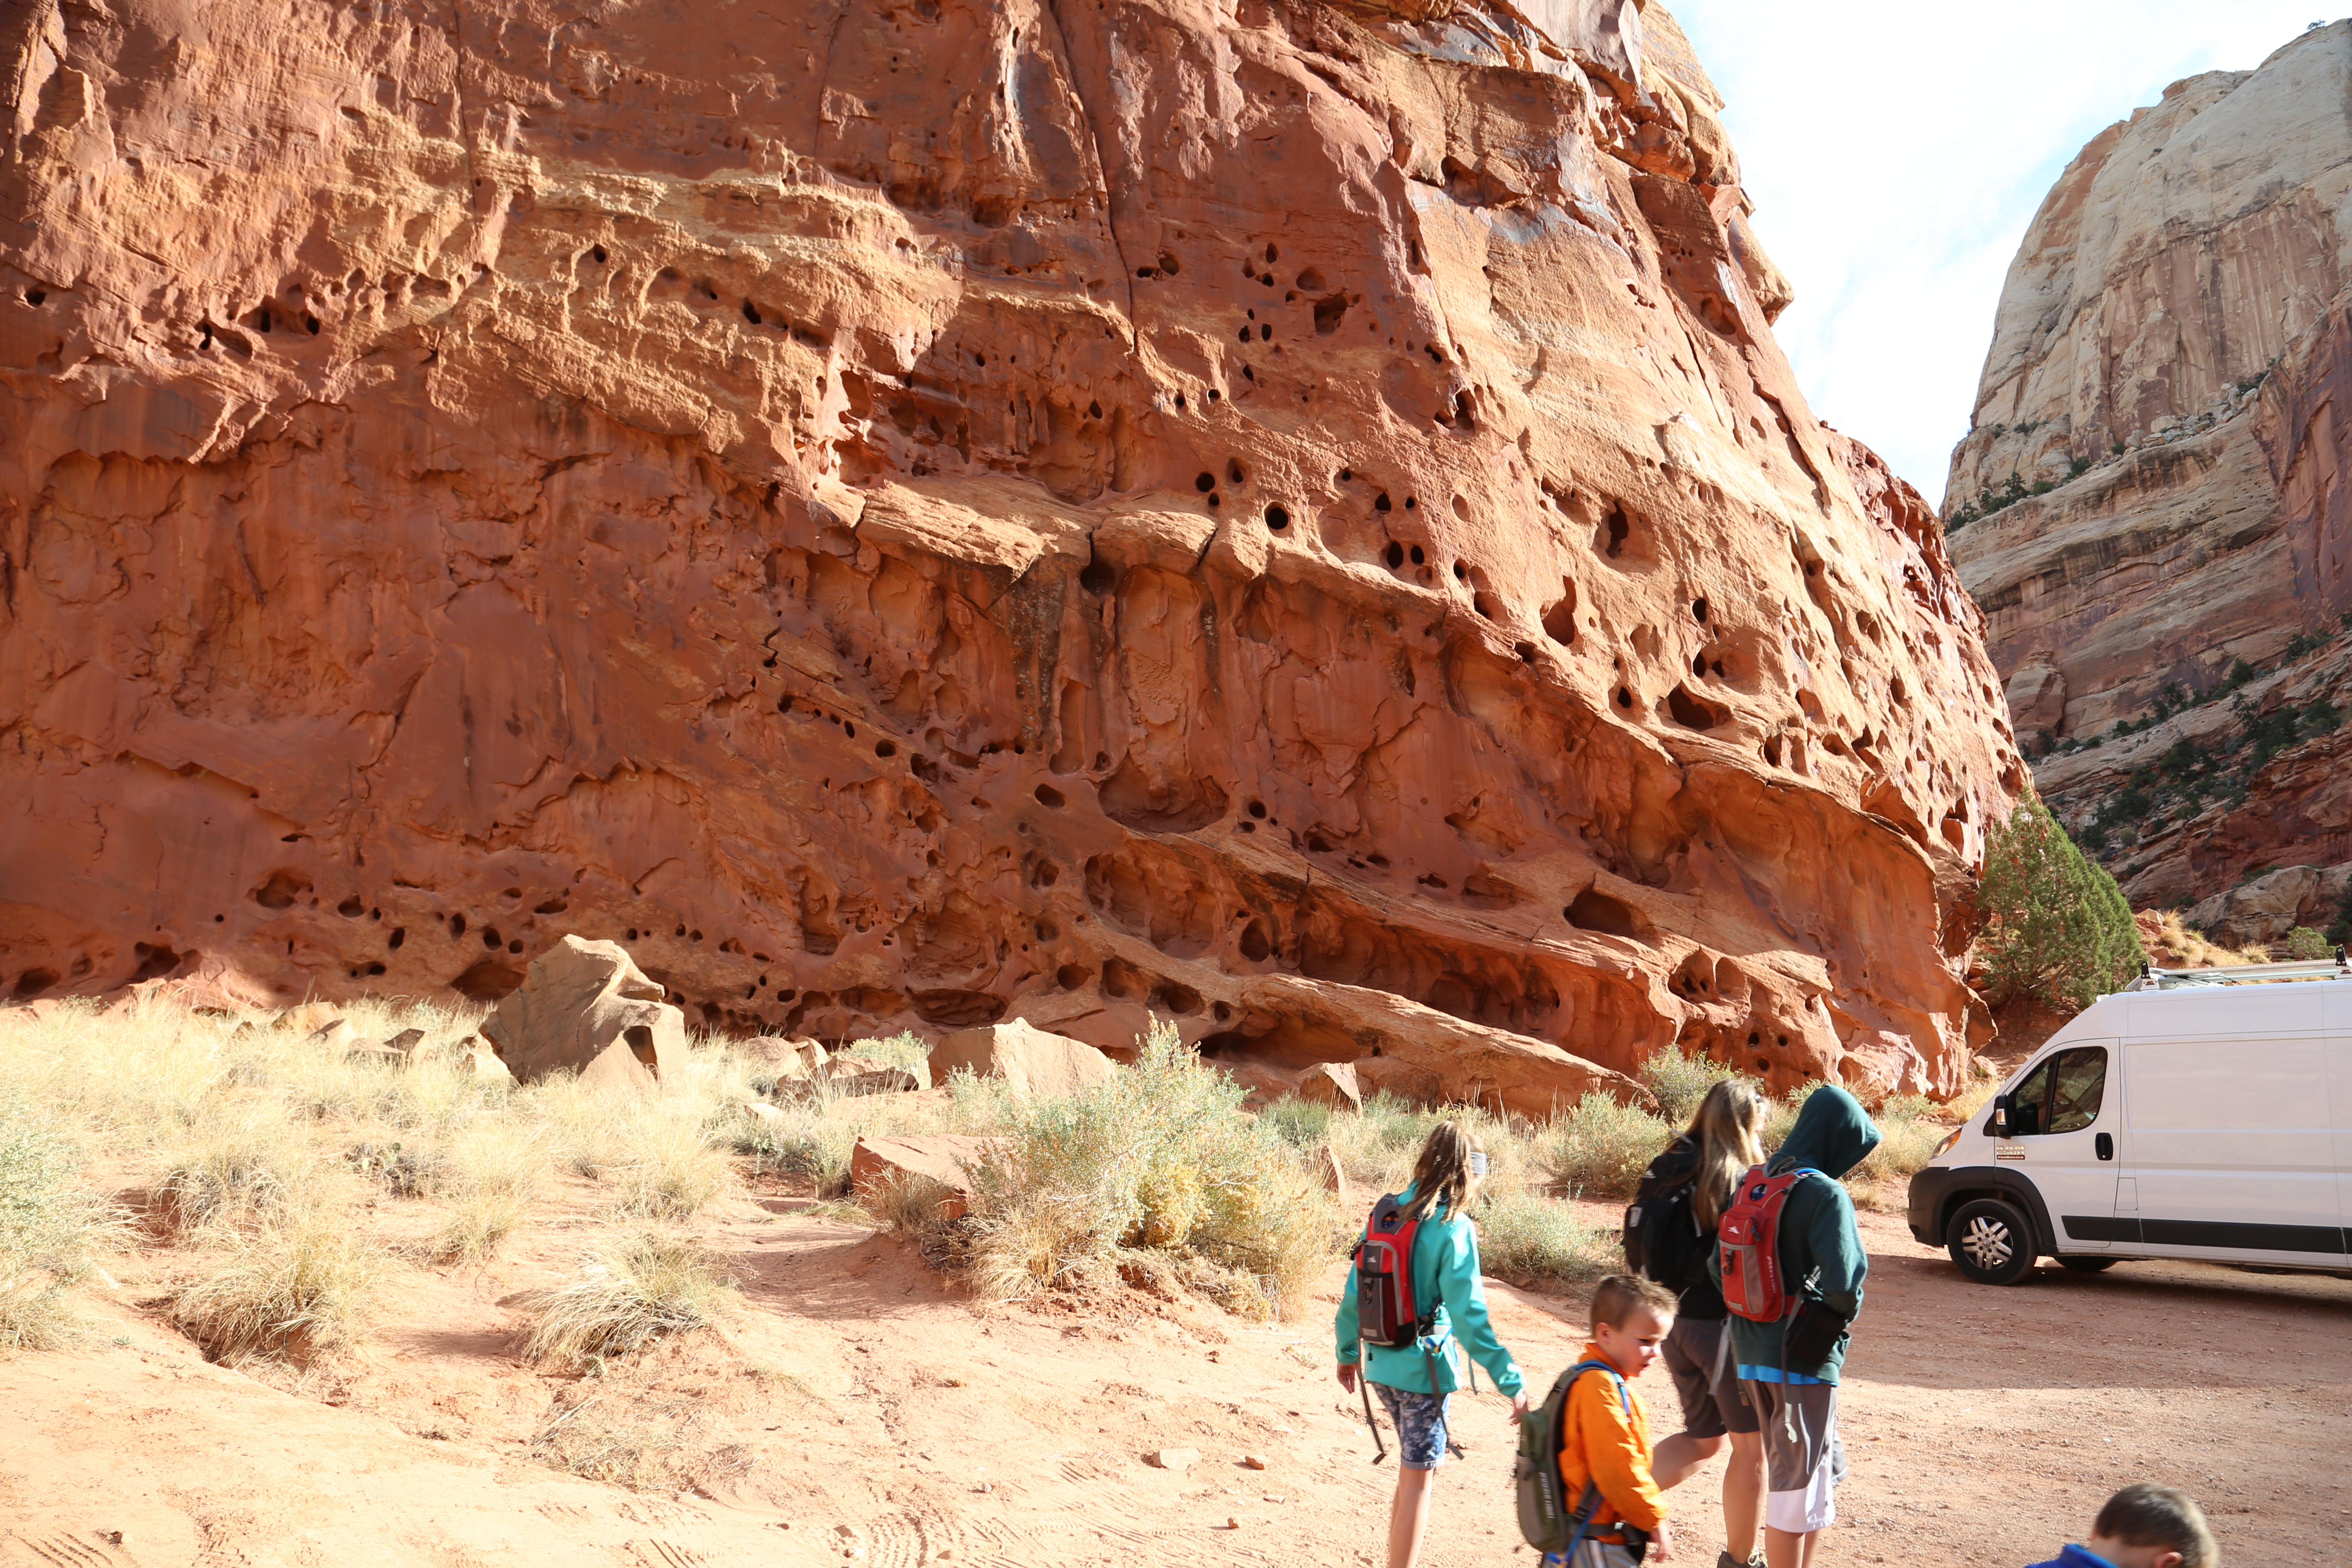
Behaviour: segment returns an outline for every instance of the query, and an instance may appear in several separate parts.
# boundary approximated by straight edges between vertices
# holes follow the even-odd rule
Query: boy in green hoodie
[[[1732,1316],[1730,1352],[1748,1399],[1760,1418],[1769,1479],[1765,1522],[1766,1557],[1769,1568],[1809,1568],[1819,1532],[1834,1520],[1834,1488],[1846,1470],[1835,1422],[1838,1378],[1849,1337],[1843,1325],[1809,1352],[1801,1348],[1806,1334],[1790,1335],[1801,1319],[1816,1325],[1824,1308],[1849,1324],[1860,1310],[1867,1263],[1850,1197],[1837,1179],[1861,1163],[1882,1137],[1858,1101],[1843,1089],[1824,1084],[1807,1100],[1787,1141],[1766,1162],[1769,1174],[1803,1169],[1818,1173],[1788,1191],[1778,1227],[1778,1259],[1790,1300],[1789,1314],[1770,1324]],[[1719,1248],[1708,1267],[1719,1285],[1721,1263]]]

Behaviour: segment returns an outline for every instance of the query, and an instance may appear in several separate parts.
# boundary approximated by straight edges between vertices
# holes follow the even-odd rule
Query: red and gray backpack
[[[1796,1168],[1779,1174],[1769,1174],[1765,1166],[1756,1166],[1744,1174],[1717,1225],[1722,1294],[1729,1312],[1755,1322],[1777,1322],[1788,1313],[1790,1294],[1781,1275],[1779,1255],[1779,1226],[1790,1192],[1805,1178],[1822,1174],[1811,1168]]]

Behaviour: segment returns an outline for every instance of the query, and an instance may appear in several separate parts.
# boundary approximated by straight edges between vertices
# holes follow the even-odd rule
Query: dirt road
[[[1351,1564],[1377,1560],[1390,1478],[1330,1376],[1327,1300],[1308,1321],[1258,1327],[1137,1294],[1112,1318],[1047,1311],[974,1312],[891,1243],[850,1227],[739,1204],[705,1229],[743,1268],[746,1310],[725,1336],[677,1344],[591,1379],[541,1375],[511,1359],[509,1293],[550,1280],[569,1260],[557,1229],[488,1277],[413,1272],[367,1365],[285,1388],[205,1365],[138,1300],[169,1281],[170,1254],[117,1260],[124,1290],[93,1295],[86,1348],[0,1361],[0,1563],[33,1565],[530,1564],[872,1563],[1075,1568],[1078,1564]],[[2250,1274],[2199,1264],[2126,1264],[2098,1277],[2046,1270],[2010,1291],[1969,1286],[1889,1216],[1865,1215],[1872,1279],[1844,1404],[1853,1471],[1820,1563],[2018,1565],[2053,1555],[2116,1486],[2145,1477],[2184,1485],[2207,1504],[2232,1563],[2337,1564],[2352,1552],[2352,1280]],[[1431,1568],[1527,1562],[1510,1512],[1507,1406],[1489,1393],[1456,1419],[1471,1453],[1441,1473]],[[1536,1379],[1548,1381],[1581,1343],[1581,1303],[1494,1288],[1498,1325]],[[558,1439],[576,1464],[669,1455],[692,1479],[639,1493],[558,1473],[544,1463]],[[1717,1544],[1711,1471],[1679,1492],[1686,1565],[1709,1568]],[[1676,1426],[1670,1386],[1657,1373],[1639,1385],[1661,1436]],[[1153,1468],[1148,1451],[1198,1448],[1189,1469]]]

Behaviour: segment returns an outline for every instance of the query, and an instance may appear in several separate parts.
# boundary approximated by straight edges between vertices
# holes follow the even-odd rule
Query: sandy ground
[[[578,1239],[555,1226],[487,1275],[404,1274],[377,1352],[356,1368],[275,1382],[205,1365],[145,1302],[170,1282],[173,1253],[118,1258],[119,1291],[92,1291],[84,1348],[0,1361],[0,1563],[34,1568],[203,1565],[846,1563],[1000,1565],[1374,1563],[1391,1479],[1330,1376],[1327,1299],[1307,1321],[1261,1327],[1136,1292],[1108,1312],[974,1311],[895,1244],[774,1199],[730,1205],[705,1230],[741,1268],[746,1310],[730,1330],[652,1352],[598,1378],[541,1375],[513,1360],[510,1293],[554,1279]],[[1843,1407],[1853,1471],[1819,1563],[2023,1564],[2055,1553],[2116,1486],[2142,1478],[2182,1484],[2206,1502],[2231,1562],[2336,1563],[2352,1553],[2352,1281],[2145,1262],[2083,1277],[2048,1268],[2009,1291],[1969,1286],[1887,1215],[1865,1215],[1874,1273]],[[1531,1561],[1510,1513],[1507,1406],[1489,1392],[1456,1416],[1469,1456],[1442,1471],[1429,1552],[1432,1567]],[[1536,1379],[1547,1382],[1580,1344],[1581,1303],[1493,1286],[1498,1328]],[[687,1478],[648,1493],[570,1477],[532,1458],[534,1436],[583,1454],[650,1443]],[[1717,1465],[1675,1495],[1685,1531],[1677,1562],[1712,1568]],[[1639,1384],[1661,1436],[1678,1426],[1663,1373]],[[1142,1457],[1164,1447],[1201,1450],[1190,1470],[1155,1469]]]

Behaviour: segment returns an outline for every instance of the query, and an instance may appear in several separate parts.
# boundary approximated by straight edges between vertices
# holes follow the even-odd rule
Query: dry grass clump
[[[983,1300],[1014,1300],[1048,1289],[1104,1287],[1123,1271],[1174,1275],[1243,1309],[1299,1299],[1331,1255],[1337,1219],[1329,1196],[1290,1147],[1255,1119],[1238,1115],[1244,1090],[1186,1048],[1171,1026],[1155,1021],[1135,1064],[1108,1082],[1073,1095],[1007,1108],[1002,1147],[977,1169],[961,1268]]]
[[[576,1366],[625,1355],[663,1336],[709,1326],[731,1310],[736,1293],[709,1252],[684,1236],[647,1230],[623,1237],[586,1258],[570,1282],[527,1298],[522,1308],[531,1320],[521,1350],[531,1361]]]
[[[911,1031],[904,1031],[893,1037],[860,1038],[841,1047],[835,1055],[877,1061],[905,1069],[912,1074],[921,1088],[932,1087],[929,1066],[930,1044]]]
[[[154,1190],[159,1209],[179,1233],[266,1223],[314,1194],[321,1177],[321,1162],[306,1129],[270,1110],[232,1104],[186,1128],[161,1151],[162,1173]]]
[[[519,1227],[551,1171],[552,1163],[543,1129],[510,1120],[484,1118],[461,1129],[446,1145],[441,1193],[450,1212],[428,1247],[436,1262],[477,1265],[494,1258]]]
[[[1689,1057],[1677,1048],[1657,1052],[1643,1064],[1637,1076],[1657,1099],[1660,1115],[1665,1123],[1676,1129],[1687,1126],[1704,1098],[1716,1083],[1741,1076],[1737,1069],[1703,1057]]]
[[[1622,1248],[1616,1231],[1584,1221],[1570,1204],[1523,1189],[1491,1193],[1476,1212],[1481,1265],[1486,1272],[1524,1287],[1559,1288],[1591,1281],[1622,1266]]]
[[[173,1294],[171,1320],[214,1361],[233,1364],[263,1358],[304,1367],[357,1345],[374,1310],[390,1261],[386,1254],[354,1236],[343,1216],[321,1207],[291,1218],[288,1224],[227,1237],[224,1267]]]
[[[2156,912],[2156,940],[2188,967],[2233,967],[2272,961],[2268,949],[2259,943],[2236,950],[2209,940],[2203,932],[2186,924],[2182,910],[2168,910]]]
[[[1650,1111],[1597,1091],[1588,1093],[1575,1108],[1554,1121],[1542,1135],[1538,1157],[1554,1181],[1584,1195],[1631,1195],[1646,1166],[1671,1142],[1675,1129]]]
[[[79,1184],[77,1154],[50,1120],[12,1097],[0,1097],[0,1352],[53,1347],[62,1342],[72,1320],[64,1304],[65,1292],[89,1271],[92,1252],[119,1238],[122,1222],[110,1205]]]

